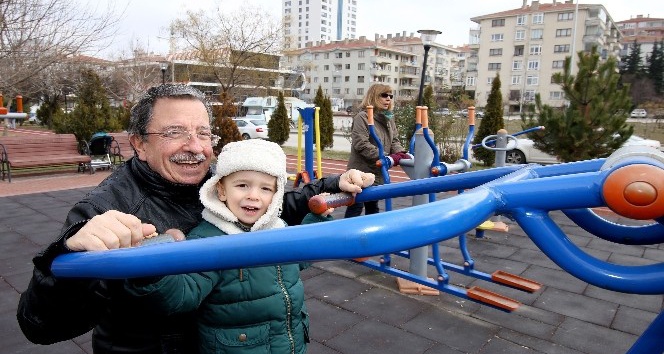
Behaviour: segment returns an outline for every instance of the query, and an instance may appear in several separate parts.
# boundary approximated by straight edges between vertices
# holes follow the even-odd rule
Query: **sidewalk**
[[[616,354],[625,353],[662,308],[664,296],[623,294],[591,286],[563,271],[540,251],[518,226],[508,221],[511,230],[507,233],[487,231],[484,238],[468,237],[468,245],[478,270],[489,273],[500,269],[544,283],[542,290],[531,294],[451,273],[451,284],[467,287],[478,285],[518,300],[523,304],[514,312],[508,313],[444,293],[434,296],[406,295],[399,293],[394,277],[348,261],[317,262],[303,273],[311,325],[309,354],[356,353],[398,354],[469,353],[561,353]],[[2,231],[0,259],[0,344],[4,353],[92,353],[89,333],[73,340],[50,346],[33,345],[24,339],[14,318],[19,294],[26,289],[32,270],[31,257],[49,243],[58,232],[69,208],[93,187],[94,179],[101,178],[106,172],[99,171],[93,175],[86,174],[27,178],[17,178],[13,183],[0,183],[0,227]],[[623,246],[604,241],[585,232],[560,213],[553,213],[554,219],[581,249],[599,259],[622,264],[637,265],[664,262],[664,244],[645,246]],[[458,241],[453,239],[439,244],[443,260],[458,264],[462,261]],[[394,210],[412,206],[411,198],[397,198],[392,201]],[[409,261],[393,256],[393,265],[407,270]],[[34,193],[20,195],[11,193],[28,186],[35,187]],[[342,219],[344,208],[337,208],[334,217]]]

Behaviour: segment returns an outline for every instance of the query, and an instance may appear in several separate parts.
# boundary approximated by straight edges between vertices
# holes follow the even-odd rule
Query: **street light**
[[[165,74],[168,67],[168,62],[160,62],[160,66],[162,74],[162,85],[165,84]]]
[[[421,34],[421,40],[424,46],[424,53],[423,66],[420,85],[418,99],[418,105],[421,106],[423,105],[423,96],[424,84],[426,73],[427,60],[428,56],[428,52],[437,35],[443,32],[436,30],[418,30],[417,32]]]

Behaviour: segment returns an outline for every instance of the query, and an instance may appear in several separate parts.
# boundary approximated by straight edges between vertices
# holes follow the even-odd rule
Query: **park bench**
[[[111,157],[114,165],[120,164],[134,156],[134,151],[130,143],[128,133],[124,132],[122,133],[109,133],[109,135],[113,137],[113,141],[111,144]]]
[[[34,136],[25,137],[27,136],[0,137],[0,173],[3,181],[6,175],[11,183],[11,177],[12,169],[23,169],[43,167],[76,165],[79,173],[90,167],[91,157],[80,153],[79,144],[76,138],[73,134],[52,134],[54,135]],[[93,173],[92,168],[89,173]]]

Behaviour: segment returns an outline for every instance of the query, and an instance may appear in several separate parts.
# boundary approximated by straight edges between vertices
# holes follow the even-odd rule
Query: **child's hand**
[[[318,215],[320,215],[324,217],[326,217],[330,215],[334,212],[335,209],[332,207],[330,207],[323,212]],[[318,195],[324,196],[329,195],[331,194],[329,193],[322,193]]]

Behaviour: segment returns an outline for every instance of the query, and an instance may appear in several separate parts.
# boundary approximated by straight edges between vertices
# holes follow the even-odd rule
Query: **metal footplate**
[[[489,304],[508,311],[514,311],[520,306],[520,302],[515,300],[479,287],[473,286],[467,290],[467,296],[472,299],[484,303]]]
[[[538,291],[542,286],[542,284],[538,282],[522,277],[500,270],[498,270],[491,274],[491,279],[495,282],[507,285],[524,291],[533,292]]]

